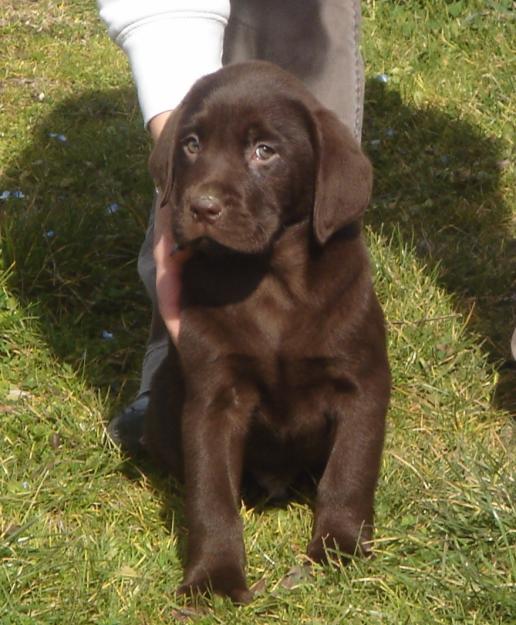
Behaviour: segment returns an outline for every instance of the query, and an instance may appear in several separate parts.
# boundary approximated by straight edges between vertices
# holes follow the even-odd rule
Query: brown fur
[[[180,338],[155,376],[145,427],[145,444],[157,460],[184,479],[189,540],[183,592],[211,589],[241,603],[251,600],[244,573],[245,557],[239,513],[241,480],[245,471],[276,496],[304,471],[320,475],[316,494],[314,530],[307,554],[315,561],[325,561],[328,547],[346,553],[368,553],[373,523],[373,498],[379,470],[390,385],[383,316],[372,286],[368,257],[361,234],[361,217],[370,198],[371,166],[349,131],[293,77],[267,62],[235,64],[198,81],[168,123],[150,159],[151,172],[173,210],[173,231],[178,244],[193,251],[183,273],[183,305]]]

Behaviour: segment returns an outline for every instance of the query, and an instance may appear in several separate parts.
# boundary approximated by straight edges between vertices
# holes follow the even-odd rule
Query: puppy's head
[[[351,134],[335,115],[321,106],[298,80],[271,64],[257,61],[231,65],[198,81],[169,119],[150,158],[150,172],[161,192],[162,203],[171,205],[174,236],[178,245],[185,246],[197,242],[213,241],[231,250],[248,253],[265,252],[283,228],[307,218],[312,218],[314,235],[320,244],[324,244],[333,233],[347,224],[360,218],[368,202],[371,184],[370,166]]]

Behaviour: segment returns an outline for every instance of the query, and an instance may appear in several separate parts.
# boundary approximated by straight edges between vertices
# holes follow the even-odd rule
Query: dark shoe
[[[142,442],[144,417],[149,401],[149,392],[141,395],[123,410],[112,418],[107,427],[108,434],[112,441],[125,453],[131,456],[136,456],[144,454],[144,448]]]

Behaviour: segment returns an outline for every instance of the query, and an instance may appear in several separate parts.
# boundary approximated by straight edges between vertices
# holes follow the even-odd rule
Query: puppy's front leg
[[[183,415],[183,441],[187,520],[189,532],[187,562],[184,581],[179,591],[185,593],[211,591],[228,596],[237,603],[247,603],[253,597],[247,587],[245,576],[245,558],[241,519],[239,513],[244,442],[250,410],[250,396],[244,399],[243,394],[231,389],[210,400],[187,400]]]
[[[388,375],[379,375],[376,382],[385,388],[363,388],[337,395],[334,406],[336,420],[334,438],[325,470],[318,485],[313,536],[308,548],[308,557],[317,562],[324,562],[327,558],[327,550],[337,549],[346,554],[360,553],[366,555],[372,551],[368,543],[372,538],[374,493],[377,481],[384,437],[385,417],[388,401]]]

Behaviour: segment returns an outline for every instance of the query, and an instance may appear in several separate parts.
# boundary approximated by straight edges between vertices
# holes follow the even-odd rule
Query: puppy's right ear
[[[159,189],[161,196],[161,207],[169,201],[173,186],[174,177],[173,166],[173,157],[175,149],[177,130],[180,113],[180,108],[173,111],[167,120],[155,145],[149,157],[148,165],[150,173],[155,185]]]

